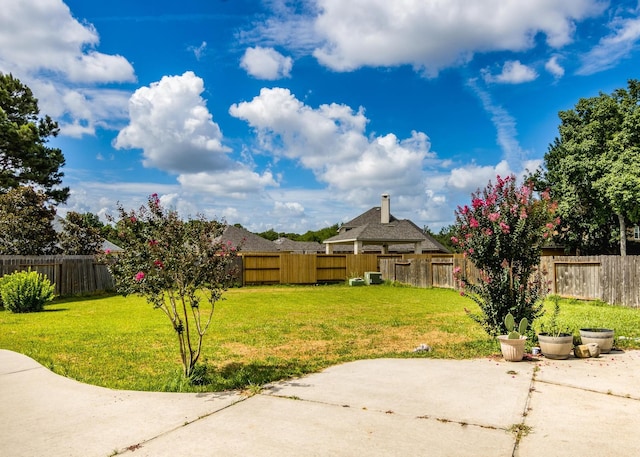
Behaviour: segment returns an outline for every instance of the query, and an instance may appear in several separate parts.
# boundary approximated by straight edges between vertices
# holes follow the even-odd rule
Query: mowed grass
[[[106,296],[56,300],[41,313],[25,314],[0,313],[0,347],[28,355],[57,373],[91,384],[120,389],[164,391],[214,391],[245,388],[317,371],[332,365],[353,360],[378,357],[414,357],[467,358],[488,356],[499,352],[499,347],[466,314],[464,308],[477,312],[476,304],[454,291],[443,289],[423,289],[389,286],[353,287],[335,285],[331,286],[307,286],[247,287],[226,291],[224,300],[217,303],[213,322],[205,338],[201,360],[205,368],[202,385],[193,385],[182,378],[176,337],[165,315],[139,297]],[[637,310],[562,301],[561,319],[574,319],[578,326],[607,326],[631,338],[640,337],[640,315]],[[431,345],[431,352],[413,352],[421,344]],[[639,345],[634,339],[624,339],[625,348]]]

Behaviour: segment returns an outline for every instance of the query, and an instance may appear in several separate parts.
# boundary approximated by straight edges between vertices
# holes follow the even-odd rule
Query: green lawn
[[[205,385],[193,386],[182,380],[177,341],[165,315],[138,297],[107,296],[59,300],[47,306],[45,312],[29,314],[0,313],[0,347],[26,354],[58,373],[88,383],[120,389],[181,391],[220,390],[251,387],[271,381],[316,371],[331,365],[352,360],[376,357],[417,357],[466,358],[487,356],[499,352],[498,346],[465,313],[464,308],[477,311],[473,302],[451,290],[384,286],[356,287],[337,285],[298,287],[248,287],[229,290],[217,305],[213,324],[205,338],[202,360],[207,368]],[[615,328],[617,336],[640,337],[640,314],[638,310],[563,300],[560,321],[574,328],[604,326]],[[434,349],[427,353],[414,353],[413,349],[424,342]],[[640,347],[634,339],[623,339],[617,345],[627,347]]]

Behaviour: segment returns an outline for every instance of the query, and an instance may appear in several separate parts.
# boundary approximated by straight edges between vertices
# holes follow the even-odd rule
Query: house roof
[[[283,237],[273,241],[278,251],[282,252],[303,253],[313,253],[324,252],[324,247],[319,243],[314,241],[310,242],[302,241],[294,241]]]
[[[124,250],[121,247],[105,239],[104,238],[101,247],[102,252],[106,251],[115,252],[120,252]],[[65,219],[58,215],[55,216],[51,223],[54,230],[59,234],[64,231],[64,223]]]
[[[233,225],[227,225],[219,239],[224,242],[231,242],[232,245],[237,247],[244,252],[277,252],[277,249],[274,243],[248,231],[246,229],[237,227]]]
[[[357,241],[362,242],[364,251],[376,251],[381,249],[382,245],[387,245],[390,252],[414,251],[410,245],[419,242],[423,252],[438,252],[449,253],[448,249],[431,236],[423,232],[418,226],[408,219],[399,220],[389,213],[389,223],[381,223],[381,207],[374,207],[342,225],[338,234],[324,241],[325,244],[346,245]],[[340,249],[336,245],[333,250],[352,250],[351,246]]]
[[[347,229],[347,230],[362,226],[369,223],[380,224],[381,220],[381,206],[372,208],[353,219],[341,225],[341,229]],[[398,220],[391,214],[389,214],[389,222],[392,223]]]

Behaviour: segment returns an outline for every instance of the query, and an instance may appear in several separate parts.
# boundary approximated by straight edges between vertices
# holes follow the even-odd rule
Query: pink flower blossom
[[[473,228],[477,228],[479,225],[478,221],[475,218],[471,217],[470,222],[470,227]]]
[[[135,223],[137,222],[137,218],[135,216],[131,216],[130,218],[130,222]]]
[[[503,233],[506,234],[510,233],[510,229],[509,225],[505,224],[504,222],[500,222],[500,228]]]
[[[495,222],[500,218],[500,214],[498,213],[490,213],[488,216],[488,217],[491,222]]]
[[[143,280],[145,277],[145,273],[141,271],[135,275],[135,280],[139,282]]]
[[[554,228],[554,224],[550,223],[547,223],[546,226],[547,229],[552,230]]]
[[[154,246],[158,244],[158,241],[154,239],[150,239],[148,243],[150,246]]]
[[[457,244],[459,241],[457,237],[453,236],[451,238],[452,243]]]
[[[112,251],[109,249],[107,249],[103,252],[107,255],[111,254]]]
[[[466,205],[460,209],[462,210],[460,211],[462,215],[466,215],[469,211],[469,207]]]
[[[163,269],[164,267],[164,266],[163,262],[159,260],[155,260],[153,265],[160,269]]]
[[[483,200],[479,198],[474,198],[472,201],[472,205],[474,209],[476,209],[481,208],[484,204]]]
[[[456,267],[453,269],[453,273],[456,274],[457,274],[461,271],[461,267],[457,266],[459,267]]]

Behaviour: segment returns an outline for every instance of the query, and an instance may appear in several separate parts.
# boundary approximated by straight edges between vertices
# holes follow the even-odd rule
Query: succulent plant
[[[508,334],[508,339],[517,339],[521,338],[521,335],[525,333],[528,326],[528,318],[523,318],[520,322],[516,331],[514,316],[509,312],[504,319],[505,326],[507,330]]]

